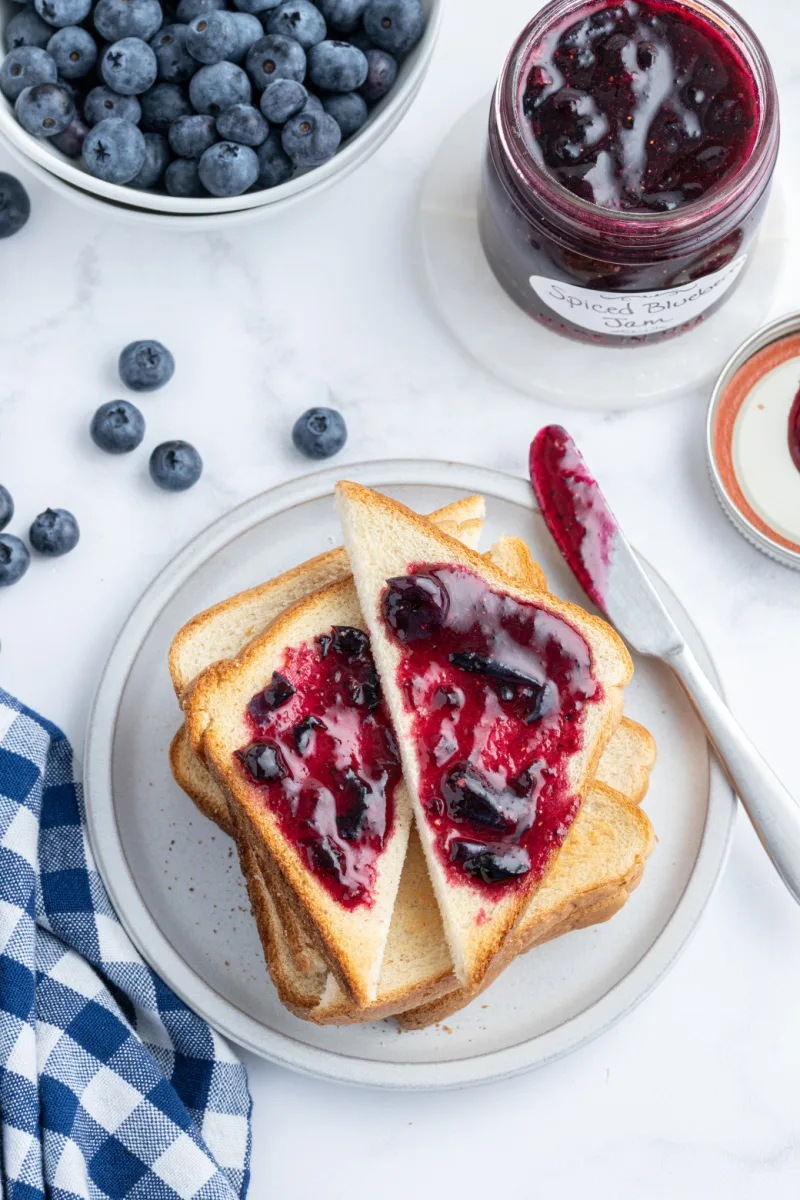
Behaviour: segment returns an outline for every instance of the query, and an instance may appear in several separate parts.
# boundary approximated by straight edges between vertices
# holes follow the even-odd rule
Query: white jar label
[[[530,277],[531,286],[541,300],[559,316],[589,331],[614,336],[641,336],[671,329],[694,319],[708,309],[734,284],[745,264],[747,255],[743,255],[716,272],[689,283],[664,290],[628,293],[594,290],[535,275]]]

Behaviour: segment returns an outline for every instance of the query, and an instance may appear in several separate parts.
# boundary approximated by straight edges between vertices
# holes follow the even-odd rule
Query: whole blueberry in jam
[[[253,779],[259,782],[272,782],[285,778],[288,772],[287,766],[279,747],[274,742],[254,742],[243,750],[237,752],[238,756]]]
[[[436,629],[440,628],[445,624],[449,610],[449,595],[441,580],[425,573],[389,579],[382,603],[384,619],[400,641],[407,644],[425,639]]]
[[[451,861],[460,865],[466,873],[488,885],[499,884],[526,874],[531,870],[530,856],[524,847],[516,845],[496,844],[487,844],[463,840],[455,840],[451,846]]]

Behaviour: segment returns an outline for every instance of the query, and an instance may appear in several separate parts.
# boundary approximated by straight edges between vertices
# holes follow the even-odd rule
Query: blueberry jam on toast
[[[404,577],[388,580],[382,596],[382,616],[392,638],[403,647],[397,678],[413,723],[420,766],[420,799],[441,857],[453,882],[468,882],[491,893],[531,877],[542,879],[554,851],[561,845],[581,805],[568,775],[568,758],[582,748],[585,707],[603,699],[603,688],[594,675],[592,654],[584,638],[565,619],[492,588],[465,566],[412,565]]]
[[[395,790],[401,778],[396,744],[383,701],[367,634],[356,628],[336,627],[312,641],[287,650],[282,668],[248,704],[248,720],[252,734],[251,743],[236,752],[243,772],[263,793],[265,803],[276,816],[284,836],[295,846],[316,878],[337,901],[349,909],[372,903],[377,862],[392,828]]]

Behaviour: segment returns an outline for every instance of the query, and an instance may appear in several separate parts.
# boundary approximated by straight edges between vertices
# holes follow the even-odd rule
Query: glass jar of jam
[[[723,0],[551,0],[524,29],[505,63],[493,99],[479,213],[480,236],[490,267],[507,293],[528,315],[565,336],[616,346],[642,345],[684,332],[719,308],[742,281],[767,200],[780,140],[776,84],[764,50],[745,22]]]

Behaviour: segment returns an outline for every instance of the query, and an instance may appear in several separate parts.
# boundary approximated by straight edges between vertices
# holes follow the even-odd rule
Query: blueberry
[[[269,125],[259,111],[248,105],[236,105],[218,117],[216,123],[220,137],[226,140],[252,147],[260,146],[269,134]]]
[[[352,33],[357,29],[369,0],[317,0],[317,5],[328,25],[341,33]]]
[[[335,119],[324,112],[320,114],[309,111],[304,111],[289,120],[284,127],[281,140],[284,150],[296,167],[312,167],[320,165],[334,156],[340,144],[342,135],[341,130]]]
[[[375,103],[386,95],[393,86],[396,80],[398,69],[397,61],[391,54],[379,49],[371,49],[366,52],[368,67],[368,72],[366,80],[360,89],[360,93],[369,104]]]
[[[450,596],[442,582],[433,575],[421,573],[389,579],[382,600],[382,610],[384,619],[399,641],[408,644],[426,639],[436,630],[443,626],[449,613]]]
[[[144,438],[145,428],[144,418],[138,408],[126,400],[114,400],[101,405],[95,413],[90,424],[90,433],[93,441],[102,450],[111,454],[122,454],[130,452],[139,446]]]
[[[163,134],[155,132],[146,132],[144,136],[145,146],[145,161],[137,174],[130,182],[131,187],[141,190],[153,189],[160,182],[171,159],[170,149],[166,138]]]
[[[157,77],[157,60],[151,47],[142,39],[132,37],[123,39],[108,46],[102,56],[100,64],[100,72],[107,86],[118,94],[126,96],[140,95],[153,86]]]
[[[420,0],[370,0],[363,17],[364,27],[366,33],[377,47],[393,54],[405,54],[418,42],[424,30],[425,18]]]
[[[61,556],[73,550],[79,541],[80,533],[76,519],[69,511],[62,509],[48,509],[35,518],[29,530],[29,539],[32,546],[38,553],[50,557]]]
[[[204,152],[199,164],[200,179],[207,191],[216,197],[239,196],[255,183],[259,173],[259,164],[255,152],[248,146],[227,141],[217,143]]]
[[[8,587],[19,581],[27,571],[30,564],[30,554],[24,543],[18,538],[12,535],[4,533],[0,536],[0,587]]]
[[[176,12],[177,21],[187,24],[202,14],[207,14],[213,11],[226,9],[226,0],[180,0]]]
[[[130,343],[121,352],[119,360],[119,372],[123,383],[132,390],[139,392],[148,392],[156,390],[168,383],[174,374],[175,364],[173,355],[160,342],[153,340],[143,340]]]
[[[326,21],[317,7],[308,0],[284,0],[278,7],[271,10],[264,23],[268,34],[277,34],[292,38],[298,42],[306,50],[325,39],[327,35]]]
[[[250,104],[252,92],[247,74],[239,67],[229,61],[202,67],[192,78],[189,85],[189,94],[192,105],[198,113],[209,113],[215,116],[238,104]]]
[[[294,169],[292,162],[283,150],[279,136],[275,133],[270,133],[267,139],[257,150],[257,156],[259,164],[259,173],[257,181],[257,186],[262,189],[272,188],[285,182],[292,176]]]
[[[89,126],[93,126],[102,121],[112,118],[122,119],[137,125],[141,117],[141,106],[136,96],[122,97],[104,86],[99,86],[92,89],[88,94],[84,103],[84,117]]]
[[[10,493],[4,486],[0,485],[0,530],[4,530],[14,516],[14,506],[13,499]]]
[[[179,156],[185,158],[199,159],[205,151],[217,141],[216,120],[210,115],[193,114],[179,117],[170,125],[168,137],[171,148]]]
[[[158,68],[158,79],[174,83],[186,83],[198,68],[198,63],[189,53],[187,46],[188,26],[180,23],[162,27],[151,39],[149,43],[156,57]]]
[[[34,0],[34,5],[40,17],[51,26],[62,27],[73,25],[78,25],[86,19],[91,9],[91,0]]]
[[[70,80],[85,77],[93,68],[97,60],[98,51],[95,40],[87,30],[77,26],[67,26],[54,33],[47,45],[48,54],[52,55],[61,78]]]
[[[525,827],[529,827],[533,814],[530,795],[518,795],[511,790],[496,792],[486,777],[469,760],[455,764],[441,783],[441,795],[451,819],[458,822],[466,820],[474,825],[490,829],[501,834],[523,832]]]
[[[348,34],[347,39],[350,43],[366,54],[370,49],[374,49],[375,47],[372,41],[367,35],[362,26],[354,32]]]
[[[10,19],[5,27],[4,34],[4,45],[7,51],[24,46],[34,46],[44,49],[53,33],[53,28],[41,19],[31,3]]]
[[[366,102],[357,92],[335,93],[328,96],[322,101],[324,109],[338,123],[343,138],[347,138],[359,130],[364,124],[368,115],[368,110]]]
[[[158,486],[166,490],[177,492],[186,490],[194,485],[200,477],[203,467],[202,459],[195,448],[187,442],[176,440],[163,443],[155,448],[150,458],[149,467],[151,477]]]
[[[309,92],[305,103],[301,112],[311,112],[320,113],[324,112],[324,108],[321,99],[314,93]]]
[[[148,40],[158,31],[162,24],[163,14],[158,0],[99,0],[94,9],[93,20],[98,33],[109,42],[114,42],[130,37]]]
[[[268,86],[262,94],[260,103],[261,111],[268,120],[276,124],[282,124],[292,116],[303,109],[308,99],[308,93],[303,84],[293,80],[282,79],[276,81]]]
[[[75,117],[68,127],[60,134],[53,137],[50,142],[62,153],[71,158],[81,158],[83,143],[90,127],[79,117]]]
[[[213,11],[202,14],[189,23],[187,39],[187,47],[190,53],[197,61],[207,65],[218,63],[224,60],[232,61],[237,55],[238,41],[238,28],[232,14],[227,11]]]
[[[235,62],[240,62],[244,60],[251,47],[263,36],[263,26],[255,15],[247,13],[231,12],[237,31],[237,42],[234,57]]]
[[[51,137],[64,131],[75,116],[75,105],[66,89],[55,83],[43,83],[26,89],[16,98],[15,111],[18,121],[28,133],[38,137]]]
[[[156,84],[141,96],[140,102],[142,111],[141,128],[147,131],[167,134],[173,121],[190,114],[192,110],[184,91],[178,84],[162,82]]]
[[[262,92],[270,83],[283,78],[303,82],[306,72],[307,62],[305,52],[300,44],[293,39],[280,35],[270,35],[255,42],[248,52],[246,59],[246,69],[254,86]]]
[[[15,101],[24,89],[42,83],[56,83],[58,73],[55,61],[47,51],[34,46],[24,46],[13,50],[7,55],[0,66],[0,90],[10,101]]]
[[[130,121],[115,117],[106,119],[93,126],[85,138],[82,149],[82,160],[87,170],[96,177],[110,183],[119,184],[129,183],[138,173],[144,164],[146,156],[146,146],[143,135],[139,128]]]
[[[309,79],[314,86],[325,91],[338,92],[350,92],[360,87],[367,78],[368,64],[364,53],[349,43],[337,41],[324,41],[312,47],[309,53],[308,64]]]
[[[248,14],[260,14],[268,11],[277,6],[282,0],[233,0],[236,8]]]
[[[260,692],[256,693],[249,702],[247,707],[250,715],[257,724],[262,725],[268,720],[274,710],[284,706],[296,693],[296,688],[279,672],[273,671],[270,683]]]
[[[280,748],[274,741],[254,742],[244,749],[236,752],[238,757],[254,780],[258,782],[273,782],[284,778],[288,773],[288,768]]]
[[[5,172],[0,172],[0,240],[12,236],[20,231],[28,221],[30,214],[30,201],[27,191],[17,178]]]
[[[347,429],[344,419],[338,411],[328,408],[316,407],[308,410],[299,417],[292,430],[292,438],[295,448],[307,457],[315,459],[324,459],[339,453],[344,446],[347,438]]]
[[[486,845],[482,843],[463,840],[456,840],[451,843],[450,856],[452,862],[460,864],[466,873],[490,885],[501,883],[528,873],[531,869],[530,855],[523,846],[498,843]]]
[[[178,158],[169,164],[165,173],[164,182],[167,193],[172,196],[183,198],[197,198],[207,195],[199,178],[199,159]]]

